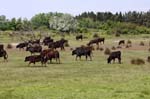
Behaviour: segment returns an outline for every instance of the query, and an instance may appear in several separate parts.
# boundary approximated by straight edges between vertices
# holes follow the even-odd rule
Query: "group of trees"
[[[25,31],[29,31],[39,29],[46,29],[59,31],[66,32],[87,32],[89,28],[90,29],[99,29],[104,30],[110,33],[111,32],[119,32],[123,34],[131,33],[132,32],[136,33],[137,32],[142,33],[146,32],[147,33],[149,32],[150,22],[150,11],[146,12],[140,12],[132,11],[134,12],[129,11],[131,12],[123,13],[119,12],[114,14],[110,12],[96,12],[98,13],[90,12],[85,12],[75,17],[69,14],[59,13],[51,13],[53,12],[47,13],[40,13],[32,17],[30,20],[26,19],[20,19],[22,18],[15,19],[17,18],[8,19],[3,15],[0,16],[0,30],[6,31],[5,30],[21,31],[21,30]],[[137,31],[132,31],[135,30]]]
[[[150,27],[150,11],[146,12],[140,12],[132,11],[134,12],[128,11],[130,12],[124,13],[118,12],[114,14],[110,12],[96,12],[98,13],[90,12],[85,12],[78,16],[75,17],[78,19],[89,18],[93,20],[94,21],[105,22],[109,20],[119,22],[128,22],[140,25],[143,25],[147,27]]]
[[[75,31],[77,26],[77,21],[74,17],[69,14],[57,13],[41,13],[39,14],[38,14],[32,17],[31,20],[23,19],[23,21],[20,17],[19,19],[13,18],[10,20],[6,19],[6,17],[4,15],[0,16],[0,30],[8,30],[21,31],[19,30],[29,31],[39,29],[50,29],[59,31],[70,32]]]

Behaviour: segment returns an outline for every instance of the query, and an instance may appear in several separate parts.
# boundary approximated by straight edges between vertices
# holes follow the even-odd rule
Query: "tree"
[[[31,18],[31,22],[34,27],[34,29],[37,29],[38,27],[45,26],[48,28],[49,26],[49,19],[48,15],[44,13],[39,13],[41,14],[38,14]]]
[[[72,16],[69,14],[55,13],[57,14],[55,14],[51,17],[49,21],[49,25],[50,29],[52,29],[64,32],[72,32],[76,30],[77,28],[77,24],[78,24],[76,19]]]

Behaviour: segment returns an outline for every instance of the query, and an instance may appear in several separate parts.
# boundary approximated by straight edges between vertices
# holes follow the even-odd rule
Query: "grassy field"
[[[106,37],[106,42],[105,46],[110,47],[108,46],[116,45],[116,41],[120,39],[126,39],[130,38],[133,42],[135,48],[121,50],[122,52],[122,60],[123,64],[106,64],[106,60],[108,56],[105,56],[103,51],[94,51],[93,56],[94,54],[93,61],[85,61],[84,56],[81,61],[75,61],[75,58],[71,54],[70,48],[67,48],[67,51],[60,51],[61,57],[61,64],[48,64],[47,67],[41,67],[41,63],[37,63],[36,66],[32,65],[30,66],[26,66],[29,64],[24,62],[24,57],[31,54],[29,52],[21,51],[14,49],[7,49],[9,56],[9,62],[3,62],[3,59],[0,59],[0,99],[150,99],[150,64],[146,63],[145,65],[132,65],[129,61],[133,58],[139,57],[145,59],[150,55],[147,49],[150,48],[147,46],[143,47],[139,47],[138,44],[140,41],[144,41],[148,46],[149,37],[140,35],[141,36],[128,36],[117,38],[113,37],[111,38],[110,36]],[[71,47],[79,46],[88,42],[90,40],[77,41],[72,37],[68,37]],[[0,37],[3,40],[2,43],[12,43],[11,39],[7,38]],[[19,42],[15,40],[14,42]]]

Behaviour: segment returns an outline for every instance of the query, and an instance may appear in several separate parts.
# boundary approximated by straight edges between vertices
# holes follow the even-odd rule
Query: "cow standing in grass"
[[[42,50],[42,46],[38,44],[33,44],[35,45],[29,45],[26,49],[27,52],[28,50],[31,54],[31,55],[35,53],[40,53]]]
[[[76,40],[80,40],[78,39],[83,40],[83,35],[77,35],[76,38]]]
[[[116,52],[111,52],[111,53],[108,58],[107,60],[107,64],[108,62],[110,64],[113,59],[113,61],[114,63],[116,58],[117,58],[119,63],[121,64],[121,51],[114,51]]]
[[[4,59],[4,61],[8,61],[7,58],[8,60],[8,55],[6,51],[5,50],[1,50],[0,53],[0,57],[3,57]]]
[[[124,45],[125,44],[125,40],[120,40],[118,44],[119,45]]]
[[[18,48],[19,48],[19,50],[23,49],[28,46],[28,43],[26,42],[22,43],[20,43],[15,47]]]
[[[46,56],[36,55],[31,55],[33,56],[29,56],[25,57],[25,62],[29,61],[29,65],[28,63],[29,67],[32,62],[35,66],[36,61],[37,62],[41,62],[41,63],[43,67],[43,63],[46,67],[47,59],[47,57]]]
[[[42,40],[44,41],[42,42],[45,46],[54,41],[51,37],[46,37]]]
[[[94,44],[98,45],[97,46],[97,49],[99,49],[99,43],[103,42],[104,45],[105,39],[106,38],[101,38],[99,37],[90,41],[89,42],[87,45],[90,46]]]
[[[68,40],[62,39],[61,40],[57,40],[59,41],[49,43],[49,47],[48,45],[49,48],[55,48],[53,49],[60,48],[62,49],[60,50],[65,50],[64,45],[66,43],[68,43]]]
[[[0,44],[0,57],[3,57],[4,59],[4,61],[8,61],[7,58],[8,60],[8,55],[6,51],[5,49],[4,51],[4,45],[2,44]]]
[[[91,61],[92,59],[91,55],[92,53],[92,49],[88,47],[82,46],[80,47],[79,47],[72,51],[72,55],[76,55],[76,61],[78,57],[79,57],[81,61],[81,56],[85,56],[87,61],[88,57],[89,57]]]
[[[43,50],[41,53],[41,56],[44,56],[42,57],[46,56],[48,61],[49,59],[51,64],[52,63],[52,59],[55,59],[56,61],[56,63],[60,63],[60,55],[58,51],[53,49],[45,49],[47,50]]]

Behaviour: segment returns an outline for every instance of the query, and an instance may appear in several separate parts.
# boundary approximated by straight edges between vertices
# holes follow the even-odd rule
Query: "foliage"
[[[118,12],[114,14],[110,12],[96,12],[98,13],[90,12],[84,12],[79,15],[75,16],[75,17],[69,14],[59,13],[56,12],[56,13],[51,12],[47,13],[41,13],[37,14],[34,16],[29,20],[25,18],[25,19],[20,18],[16,19],[17,18],[7,19],[5,15],[1,15],[0,18],[0,30],[4,31],[8,30],[19,31],[29,31],[36,30],[42,27],[45,27],[46,30],[54,30],[54,32],[73,32],[78,33],[76,32],[83,33],[89,33],[91,28],[92,29],[98,31],[104,31],[104,33],[111,34],[115,34],[116,36],[120,36],[120,34],[150,34],[150,28],[149,30],[150,24],[150,11],[144,12],[129,11],[129,12],[124,13]]]
[[[49,25],[50,29],[58,30],[59,31],[66,32],[75,31],[77,28],[77,22],[74,18],[74,17],[69,14],[55,13],[57,14],[55,14],[51,17],[49,21]]]
[[[140,58],[135,58],[137,59],[132,59],[131,62],[131,64],[140,65],[146,64],[145,63],[145,61],[144,60]]]

